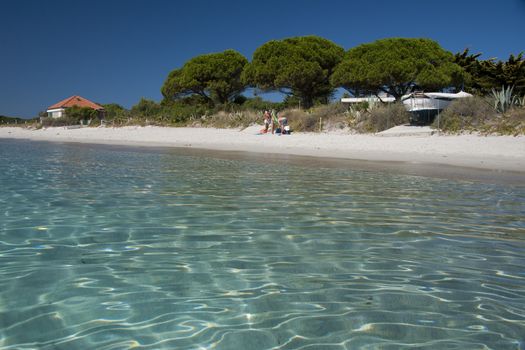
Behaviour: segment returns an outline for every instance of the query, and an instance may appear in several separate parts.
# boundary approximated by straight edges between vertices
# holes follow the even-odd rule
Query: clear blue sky
[[[118,103],[128,108],[144,97],[161,101],[160,87],[168,73],[196,55],[232,49],[239,51],[250,60],[255,48],[270,40],[303,35],[316,35],[329,39],[347,49],[360,44],[387,37],[424,37],[436,40],[446,49],[453,52],[461,51],[468,46],[473,53],[482,52],[484,58],[495,57],[506,60],[511,53],[515,54],[525,50],[525,0],[476,1],[472,0],[409,1],[279,0],[250,1],[230,0],[193,0],[189,1],[147,0],[0,0],[0,115],[33,117],[50,105],[69,96],[77,94],[100,103]]]

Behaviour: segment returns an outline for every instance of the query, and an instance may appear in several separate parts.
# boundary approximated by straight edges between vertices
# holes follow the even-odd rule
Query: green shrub
[[[489,119],[495,119],[496,113],[486,99],[475,96],[473,97],[465,98],[454,101],[439,115],[439,118],[436,117],[431,127],[442,129],[440,130],[451,133],[457,133],[463,131],[468,131],[481,130]]]
[[[103,106],[105,110],[105,117],[107,120],[111,120],[116,119],[120,117],[125,113],[126,113],[126,109],[120,105],[115,103],[110,103],[112,104],[104,104]]]
[[[203,117],[201,120],[201,124],[205,126],[220,128],[245,128],[251,125],[256,124],[260,124],[262,121],[262,114],[252,111],[242,111],[232,112],[220,111],[220,112],[207,116]]]
[[[67,126],[74,125],[78,125],[82,123],[86,124],[95,120],[98,120],[99,115],[99,111],[93,109],[88,107],[83,107],[73,106],[65,110],[65,115],[59,118],[45,117],[41,117],[40,119],[42,126],[47,127]]]
[[[194,106],[190,105],[176,103],[169,106],[164,107],[155,115],[151,117],[152,121],[160,125],[185,125],[192,121],[198,120],[204,115],[208,112],[205,106],[199,105]]]
[[[307,113],[306,111],[298,109],[290,109],[282,112],[280,114],[288,119],[288,123],[293,131],[311,132],[315,131],[319,131],[319,117],[312,113]]]
[[[79,125],[80,121],[76,118],[73,118],[65,116],[65,117],[56,118],[48,117],[41,118],[41,123],[43,127],[57,127],[62,126]]]
[[[357,120],[354,120],[352,124],[358,132],[379,132],[393,127],[399,125],[409,124],[410,115],[401,103],[391,103],[389,104],[374,104],[374,107],[358,114]]]
[[[99,111],[93,109],[88,107],[83,107],[73,106],[66,109],[65,112],[65,120],[71,121],[71,125],[82,123],[87,123],[99,117]]]
[[[135,105],[131,107],[131,112],[133,116],[142,117],[151,117],[156,115],[160,112],[162,108],[160,104],[156,103],[155,101],[144,98],[140,98],[142,99]]]
[[[516,135],[525,134],[525,108],[517,107],[516,106],[506,110],[505,114],[498,114],[492,105],[492,97],[484,98],[476,97],[460,99],[450,104],[440,115],[439,126],[442,131],[449,133],[459,133],[464,131],[473,132],[479,132],[483,134]],[[432,127],[438,127],[437,117]]]
[[[207,113],[207,106],[199,104],[192,104],[196,99],[182,99],[178,101],[158,104],[154,101],[143,98],[128,111],[119,106],[112,108],[110,113],[107,113],[107,122],[114,126],[135,125],[155,125],[166,126],[185,125],[190,122],[199,119]]]

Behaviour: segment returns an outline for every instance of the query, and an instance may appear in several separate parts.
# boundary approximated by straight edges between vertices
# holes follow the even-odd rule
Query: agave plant
[[[509,87],[502,86],[501,90],[498,91],[492,88],[492,95],[494,103],[494,107],[497,112],[504,113],[509,110],[512,106],[520,104],[523,101],[520,101],[519,97],[513,95],[513,86],[507,86]]]
[[[524,95],[520,98],[521,97],[516,97],[516,105],[520,107],[525,107],[525,95]]]

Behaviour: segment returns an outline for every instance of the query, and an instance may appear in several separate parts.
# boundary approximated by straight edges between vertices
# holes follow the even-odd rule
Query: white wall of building
[[[55,118],[59,118],[65,116],[65,109],[63,108],[60,108],[56,109],[51,109],[47,110],[48,116],[49,117]]]

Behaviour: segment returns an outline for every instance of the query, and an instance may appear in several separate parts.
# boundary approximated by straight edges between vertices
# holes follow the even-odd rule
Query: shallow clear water
[[[524,349],[525,342],[525,186],[473,183],[358,170],[345,166],[328,168],[197,156],[184,156],[179,152],[0,140],[0,349],[408,349]]]

